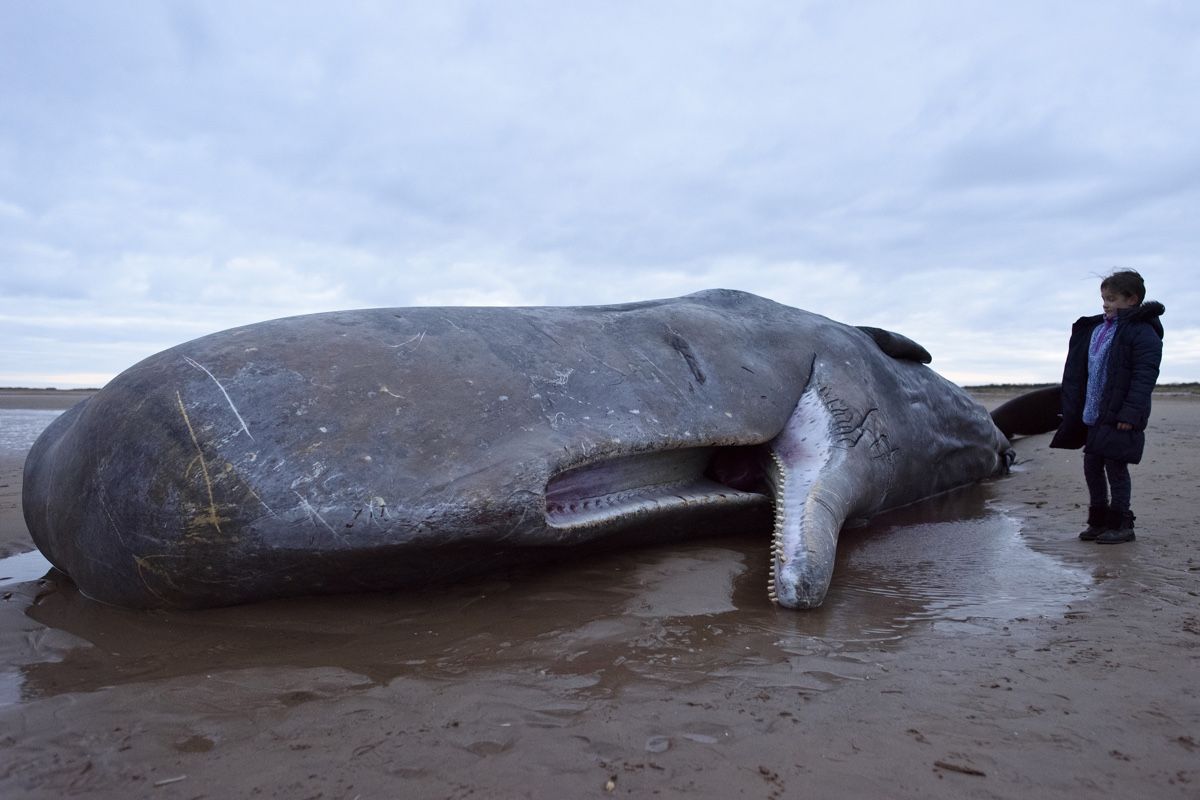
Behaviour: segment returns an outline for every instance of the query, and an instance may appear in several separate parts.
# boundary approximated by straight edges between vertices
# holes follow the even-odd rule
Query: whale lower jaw
[[[787,608],[811,608],[821,605],[831,580],[839,530],[844,519],[817,498],[831,477],[829,467],[837,456],[830,435],[832,419],[818,392],[810,386],[803,394],[784,429],[768,446],[767,478],[774,502],[774,526],[771,542],[771,557],[768,596],[772,602]]]
[[[767,481],[775,504],[768,595],[771,601],[783,607],[798,609],[814,608],[822,604],[832,579],[839,533],[847,518],[874,513],[882,504],[892,480],[890,458],[884,457],[867,442],[860,443],[870,426],[871,411],[860,415],[850,414],[823,391],[816,379],[807,386],[783,430],[768,445]]]

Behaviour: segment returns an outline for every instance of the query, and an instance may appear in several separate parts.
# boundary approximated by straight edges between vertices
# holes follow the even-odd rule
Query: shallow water
[[[4,587],[14,584],[33,581],[45,575],[51,569],[51,565],[41,553],[35,550],[0,559],[0,587]]]
[[[743,535],[621,553],[523,571],[417,595],[385,594],[295,599],[196,612],[135,612],[103,606],[84,597],[56,572],[38,584],[23,584],[26,635],[20,643],[6,636],[4,660],[18,668],[0,680],[0,703],[165,679],[258,667],[287,670],[335,666],[382,685],[397,678],[466,681],[481,675],[539,676],[569,682],[572,695],[606,696],[633,686],[685,685],[715,680],[753,680],[756,685],[815,692],[864,676],[872,649],[897,647],[935,627],[970,627],[981,620],[1029,617],[1058,610],[1090,586],[1089,574],[1027,548],[1016,521],[991,505],[987,485],[973,487],[885,516],[869,526],[844,532],[831,591],[823,607],[806,613],[775,608],[767,601],[768,549],[765,536]],[[0,573],[28,581],[46,565],[27,554],[0,561]]]
[[[664,687],[734,681],[811,693],[864,678],[872,667],[872,649],[899,647],[936,629],[969,629],[984,620],[1007,620],[1052,613],[1088,590],[1091,576],[1026,546],[1017,521],[993,505],[989,483],[952,492],[878,518],[866,527],[843,531],[832,587],[822,608],[802,613],[775,608],[766,598],[769,542],[765,531],[631,551],[517,571],[417,595],[383,594],[294,599],[196,612],[136,612],[104,606],[85,598],[37,552],[0,559],[0,590],[5,593],[3,637],[0,641],[0,705],[12,705],[71,692],[87,692],[266,667],[284,683],[312,668],[338,668],[379,686],[400,678],[424,682],[479,680],[494,687],[550,681],[569,697],[653,696]],[[0,447],[22,454],[60,411],[0,410]]]
[[[22,455],[30,449],[38,436],[55,418],[61,414],[63,410],[29,409],[0,409],[0,457]]]

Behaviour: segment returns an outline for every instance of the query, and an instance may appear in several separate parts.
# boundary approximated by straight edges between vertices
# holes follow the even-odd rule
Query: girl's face
[[[1136,306],[1138,302],[1134,297],[1121,294],[1109,289],[1101,290],[1101,295],[1103,310],[1106,317],[1114,317],[1119,310]]]

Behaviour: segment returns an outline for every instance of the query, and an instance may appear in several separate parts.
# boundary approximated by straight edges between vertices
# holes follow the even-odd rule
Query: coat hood
[[[1164,329],[1159,319],[1165,312],[1165,306],[1159,301],[1145,301],[1137,306],[1121,310],[1118,314],[1119,322],[1145,322],[1153,328],[1160,339],[1164,338]]]

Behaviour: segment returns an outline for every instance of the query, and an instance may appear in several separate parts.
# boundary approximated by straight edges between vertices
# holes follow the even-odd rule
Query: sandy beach
[[[601,797],[1200,798],[1200,558],[1196,545],[1200,397],[1156,395],[1146,458],[1133,472],[1138,541],[1110,548],[1077,541],[1086,506],[1079,453],[1049,450],[1047,435],[1017,439],[1013,474],[887,515],[843,535],[833,587],[824,607],[810,613],[774,609],[766,600],[767,544],[764,532],[733,531],[726,537],[510,573],[420,596],[378,595],[292,600],[192,613],[122,611],[88,601],[60,575],[12,575],[32,546],[19,509],[22,455],[0,465],[0,796],[7,798],[528,798]],[[55,409],[79,399],[61,392],[21,398],[0,392],[0,408]],[[999,393],[979,396],[991,408],[1007,398]]]

